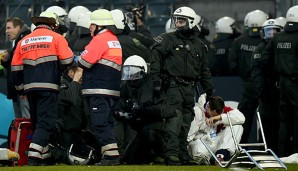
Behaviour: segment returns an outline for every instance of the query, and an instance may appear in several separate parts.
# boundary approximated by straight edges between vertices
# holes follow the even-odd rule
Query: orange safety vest
[[[65,65],[69,64],[73,62],[73,54],[69,47],[67,42],[65,38],[51,30],[48,26],[38,26],[33,32],[22,39],[18,43],[11,63],[12,77],[17,90],[23,90],[27,91],[36,90],[59,90],[60,79],[61,73],[59,67],[60,64]]]
[[[116,36],[108,29],[104,29],[97,34],[85,48],[79,60],[79,66],[84,68],[83,79],[82,91],[83,95],[95,95],[120,96],[121,69],[122,61],[122,51],[121,46]]]

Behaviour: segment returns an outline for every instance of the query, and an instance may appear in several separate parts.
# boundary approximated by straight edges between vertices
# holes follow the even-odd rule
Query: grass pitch
[[[108,166],[78,166],[60,165],[56,165],[54,166],[37,166],[31,167],[33,166],[11,167],[0,167],[0,171],[54,171],[223,171],[232,170],[236,171],[255,170],[260,170],[256,168],[253,169],[241,168],[232,168],[228,169],[222,168],[218,166],[169,166],[147,165],[130,165]],[[288,169],[286,170],[291,171],[298,171],[298,165],[288,164],[287,165]],[[267,171],[285,170],[283,169],[269,168],[271,169],[264,169]]]

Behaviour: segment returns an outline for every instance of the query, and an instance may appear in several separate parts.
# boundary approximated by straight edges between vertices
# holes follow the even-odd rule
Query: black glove
[[[141,120],[146,113],[146,108],[144,104],[139,104],[141,105],[137,105],[133,106],[132,110],[133,116],[133,118],[137,120]]]

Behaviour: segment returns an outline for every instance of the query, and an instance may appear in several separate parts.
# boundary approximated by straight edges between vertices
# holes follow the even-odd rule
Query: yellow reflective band
[[[83,59],[84,58],[80,58],[79,61],[79,63],[86,67],[87,68],[91,68],[92,66],[92,64],[91,64]]]
[[[41,155],[41,159],[46,159],[51,157],[51,153],[49,152]]]
[[[119,152],[117,150],[114,150],[110,151],[105,151],[103,154],[103,155],[108,156],[119,156]]]
[[[36,150],[40,152],[44,151],[43,150],[43,147],[39,145],[34,143],[30,143],[29,149],[30,148]]]
[[[48,56],[46,57],[39,58],[36,60],[24,59],[23,62],[25,64],[35,66],[42,63],[53,61],[57,61],[58,59],[58,57],[56,56]]]
[[[72,63],[74,59],[73,55],[72,57],[62,60],[60,60],[60,63],[63,65]]]
[[[83,95],[86,94],[84,95],[89,94],[102,94],[116,96],[120,96],[120,91],[111,90],[105,89],[83,89],[82,92]]]
[[[41,159],[42,157],[40,153],[38,152],[33,151],[29,151],[28,153],[28,157],[32,157]]]
[[[59,86],[57,84],[47,83],[31,83],[29,84],[25,84],[24,87],[25,90],[32,88],[48,88],[52,89],[59,90]]]
[[[45,148],[44,146],[42,153],[44,154],[49,152],[50,148],[50,146],[48,144]]]
[[[18,86],[15,86],[16,90],[20,90],[24,89],[24,85],[22,84]]]
[[[112,143],[114,144],[108,144],[102,147],[101,149],[101,153],[103,153],[108,150],[113,149],[118,149],[117,143]]]
[[[11,70],[12,72],[15,71],[22,71],[23,69],[23,65],[20,65],[16,66],[11,66]]]
[[[111,61],[104,59],[102,59],[98,61],[98,63],[108,66],[112,67],[113,68],[119,70],[117,71],[121,71],[121,65],[118,65],[118,64]]]

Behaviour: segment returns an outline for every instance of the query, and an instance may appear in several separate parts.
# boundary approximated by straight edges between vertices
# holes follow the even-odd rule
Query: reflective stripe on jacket
[[[84,68],[83,79],[82,91],[83,95],[101,95],[116,96],[120,96],[120,85],[121,75],[122,55],[122,51],[121,46],[117,38],[110,30],[104,29],[96,35],[86,47],[82,54],[81,58],[79,60],[79,66]]]
[[[60,64],[65,65],[70,64],[73,60],[73,54],[69,47],[67,42],[65,38],[51,30],[46,26],[38,26],[37,29],[27,36],[22,39],[17,45],[15,53],[13,57],[11,70],[12,70],[13,81],[17,89],[20,90],[24,89],[25,91],[38,90],[59,90],[60,78],[61,75],[59,67]]]

